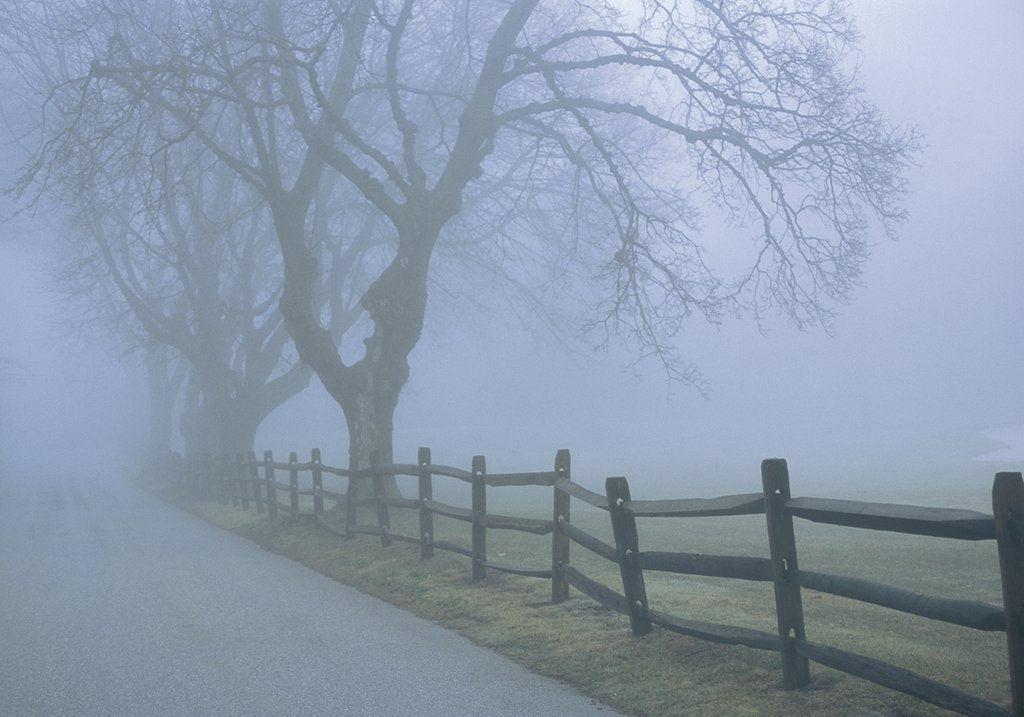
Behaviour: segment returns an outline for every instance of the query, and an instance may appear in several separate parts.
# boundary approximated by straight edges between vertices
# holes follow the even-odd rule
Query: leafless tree
[[[715,321],[726,311],[779,309],[801,325],[826,321],[831,303],[847,297],[866,255],[865,239],[873,221],[887,231],[901,218],[902,170],[917,141],[914,135],[889,126],[861,95],[850,61],[856,33],[839,4],[829,0],[553,1],[411,0],[183,0],[166,6],[158,23],[128,2],[85,3],[78,54],[89,62],[51,85],[49,123],[25,180],[42,184],[84,140],[113,166],[134,156],[132,146],[107,141],[110,128],[129,126],[140,112],[156,109],[167,119],[160,136],[169,144],[190,137],[260,193],[271,216],[284,266],[280,308],[302,361],[312,367],[348,419],[351,467],[391,458],[392,417],[426,316],[429,279],[450,245],[506,266],[513,279],[519,257],[540,256],[568,268],[583,291],[601,291],[586,325],[598,338],[625,333],[685,382],[694,376],[671,349],[688,316]],[[386,221],[391,237],[388,258],[360,298],[370,323],[359,356],[346,360],[324,325],[313,294],[319,269],[308,236],[317,190],[331,172]],[[740,271],[728,271],[722,254],[746,256]],[[718,227],[729,227],[743,239],[730,247]],[[227,136],[219,130],[226,117],[239,132]]]
[[[153,428],[166,427],[184,377],[179,369],[168,371],[166,355],[158,347],[170,347],[186,361],[202,400],[184,415],[181,423],[188,449],[205,452],[250,451],[257,428],[268,413],[308,385],[310,369],[296,361],[277,304],[281,281],[275,241],[259,198],[219,163],[208,167],[201,162],[190,168],[181,166],[120,182],[107,178],[105,194],[81,188],[64,196],[77,202],[74,222],[86,239],[73,235],[61,254],[66,268],[63,286],[77,294],[90,293],[88,306],[116,306],[119,311],[105,314],[127,327],[147,349],[147,375],[151,378]],[[316,284],[316,297],[332,331],[339,337],[357,321],[359,267],[376,239],[371,220],[343,252],[327,240],[318,253],[333,258]],[[323,237],[329,230],[340,231],[329,207],[320,207],[322,226],[312,234]],[[193,164],[201,154],[185,150],[184,156]],[[104,302],[97,292],[115,294]],[[170,186],[163,177],[174,177]]]

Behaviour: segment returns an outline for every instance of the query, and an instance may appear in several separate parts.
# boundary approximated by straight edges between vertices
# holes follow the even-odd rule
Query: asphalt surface
[[[535,675],[445,629],[371,598],[164,504],[123,482],[85,477],[8,475],[0,479],[0,715],[9,716],[304,715],[410,716],[414,715],[577,716],[613,717],[617,714],[561,684]]]

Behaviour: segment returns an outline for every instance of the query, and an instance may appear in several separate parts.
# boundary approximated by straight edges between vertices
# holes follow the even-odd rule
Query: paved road
[[[359,593],[168,506],[120,482],[61,476],[33,476],[31,481],[8,476],[0,480],[0,715],[22,717],[153,715],[371,715],[375,717],[425,715],[615,716],[614,712],[553,681],[540,678],[442,628]]]

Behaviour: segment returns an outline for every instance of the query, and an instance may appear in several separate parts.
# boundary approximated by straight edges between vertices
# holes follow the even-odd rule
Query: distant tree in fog
[[[275,306],[279,278],[274,254],[267,253],[268,235],[257,207],[238,194],[234,176],[214,168],[210,171],[177,170],[175,186],[158,185],[159,194],[148,206],[124,200],[145,195],[131,187],[112,198],[84,195],[75,222],[86,240],[73,242],[78,252],[74,266],[90,263],[98,284],[114,292],[126,318],[145,344],[171,347],[187,364],[203,400],[181,422],[188,449],[237,452],[250,450],[257,426],[269,411],[307,385],[310,372],[285,354],[288,338]],[[176,377],[163,368],[167,357],[150,349],[146,365],[156,405],[177,398],[161,391],[172,386],[157,379]],[[154,418],[166,424],[168,407],[164,404]]]
[[[120,355],[143,350],[150,395],[150,449],[167,449],[186,370],[191,388],[179,425],[189,451],[250,451],[259,423],[276,407],[309,384],[310,369],[298,363],[277,307],[281,281],[280,261],[264,204],[248,185],[186,137],[170,142],[162,136],[161,111],[150,108],[124,123],[104,127],[105,142],[127,149],[114,164],[84,137],[51,178],[44,199],[59,212],[68,228],[54,240],[52,268],[69,305],[68,321],[112,338]],[[321,183],[309,232],[316,243],[310,248],[323,268],[315,286],[315,300],[330,332],[339,337],[358,320],[363,264],[379,239],[378,218],[356,211],[340,212],[336,180]],[[56,41],[26,47],[19,68],[37,82],[54,81],[48,73],[70,61],[69,48]],[[44,14],[35,31],[59,34],[59,20]],[[32,26],[24,24],[7,27],[15,32]],[[352,238],[342,245],[337,237]],[[55,10],[46,4],[39,12]]]
[[[193,390],[179,424],[189,452],[243,452],[251,450],[256,430],[268,413],[307,386],[311,371],[295,358],[277,304],[281,279],[273,232],[258,196],[222,165],[203,163],[203,152],[162,153],[162,161],[178,163],[151,174],[116,179],[96,171],[88,188],[79,184],[62,196],[74,207],[73,221],[77,231],[59,254],[64,268],[61,284],[69,293],[87,297],[87,304],[120,333],[122,346],[146,346],[146,370],[151,392],[151,448],[167,444],[173,411],[186,375],[173,359],[185,362]],[[364,257],[376,240],[373,221],[363,222],[362,231],[341,251],[329,239],[316,248],[327,269],[317,283],[317,298],[334,334],[340,336],[358,319],[356,283]],[[323,205],[317,237],[340,230],[332,208]],[[350,212],[343,218],[353,222],[357,214]],[[161,346],[175,350],[171,356]],[[320,201],[330,202],[329,192]]]
[[[43,187],[85,145],[112,169],[139,156],[134,143],[109,139],[154,109],[165,119],[143,142],[171,147],[193,140],[258,193],[272,221],[284,271],[279,305],[302,362],[312,367],[348,419],[351,468],[391,459],[392,417],[425,321],[429,278],[461,262],[486,266],[526,287],[548,265],[564,271],[564,289],[583,298],[589,311],[580,321],[599,344],[615,334],[633,338],[640,352],[655,354],[678,380],[694,381],[694,374],[672,349],[688,316],[715,321],[725,312],[778,309],[801,325],[824,321],[831,302],[846,298],[866,255],[865,238],[872,220],[888,231],[901,216],[902,172],[916,138],[888,125],[864,99],[848,70],[855,33],[837,2],[750,0],[677,2],[421,0],[233,0],[156,4],[81,1],[64,37],[75,57],[43,88],[48,102],[37,156],[23,180]],[[339,348],[324,324],[315,296],[319,270],[309,233],[318,191],[327,177],[335,177],[389,228],[388,255],[359,300],[368,322],[361,346]],[[724,250],[717,228],[732,227],[745,239]],[[721,254],[745,256],[740,269],[726,270]],[[32,32],[53,24],[43,17]]]
[[[176,405],[188,373],[188,364],[169,347],[163,344],[151,343],[145,347],[144,361],[146,380],[149,396],[149,420],[147,450],[150,458],[156,460],[164,459],[172,451]]]

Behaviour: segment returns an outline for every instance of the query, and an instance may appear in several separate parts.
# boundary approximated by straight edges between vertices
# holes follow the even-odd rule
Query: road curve
[[[552,715],[615,717],[615,712],[554,681],[537,676],[447,630],[367,596],[166,505],[121,481],[57,476],[7,477],[0,480],[0,715],[15,717],[302,715],[396,716],[431,715],[541,716]]]

